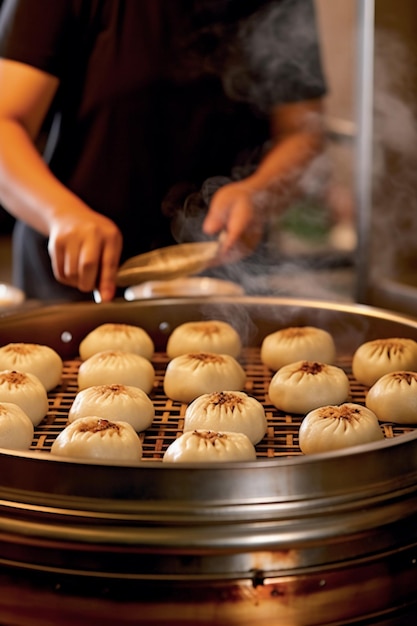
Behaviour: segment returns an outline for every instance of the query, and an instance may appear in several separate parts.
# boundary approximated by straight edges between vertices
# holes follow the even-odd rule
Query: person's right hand
[[[48,249],[55,278],[62,283],[76,288],[84,292],[98,290],[102,301],[109,301],[114,297],[116,289],[116,273],[118,268],[122,246],[122,235],[115,223],[108,218],[86,208],[86,211],[65,212],[55,217],[51,225],[48,243]]]
[[[98,289],[103,301],[112,300],[116,289],[115,280],[122,247],[122,235],[115,223],[94,211],[56,178],[42,158],[35,143],[48,110],[59,87],[59,80],[54,76],[29,65],[6,59],[0,59],[0,186],[9,212],[48,238],[48,249],[55,277],[60,282],[86,292]]]

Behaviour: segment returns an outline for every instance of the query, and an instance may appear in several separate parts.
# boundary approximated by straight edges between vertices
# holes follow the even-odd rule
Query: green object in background
[[[283,214],[280,221],[281,229],[292,233],[300,238],[317,242],[324,241],[328,236],[331,225],[327,209],[321,204],[313,199],[305,199],[293,205]]]

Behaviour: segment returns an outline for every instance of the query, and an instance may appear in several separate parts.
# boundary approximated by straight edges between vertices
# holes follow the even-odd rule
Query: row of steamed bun
[[[416,351],[417,343],[410,339],[382,339],[363,343],[354,354],[352,367],[355,378],[367,387],[375,385],[368,393],[366,407],[348,402],[350,394],[350,382],[343,369],[335,366],[336,348],[332,337],[327,331],[309,326],[285,328],[266,336],[261,346],[261,361],[274,372],[268,390],[270,401],[276,408],[293,413],[305,414],[299,434],[300,448],[304,453],[324,451],[382,439],[383,434],[378,421],[416,421],[416,410],[412,411],[410,382],[414,377],[410,371],[398,368],[417,369]],[[235,430],[247,436],[253,445],[262,438],[266,431],[265,411],[257,413],[251,408],[249,422],[255,424],[260,434],[259,439],[250,434],[242,416],[248,415],[248,396],[242,392],[246,378],[245,372],[237,360],[242,348],[239,336],[233,328],[224,322],[211,321],[185,323],[174,330],[167,343],[167,353],[170,358],[164,380],[164,391],[169,398],[191,404],[187,410],[183,435],[172,444],[166,454],[171,460],[194,460],[194,452],[203,448],[216,454],[216,447],[223,448],[218,437],[227,420],[219,422],[219,406],[230,408],[230,413],[238,416],[229,427],[228,435]],[[383,383],[379,380],[385,375],[396,381],[406,379],[410,393],[400,391],[401,385],[393,394],[392,412],[386,410],[385,393],[374,393]],[[187,424],[190,406],[197,417],[192,427]],[[235,409],[242,402],[240,413]],[[212,429],[204,431],[208,424]],[[226,388],[234,391],[223,392]]]
[[[417,422],[414,393],[417,382],[417,343],[410,339],[382,339],[362,344],[354,354],[352,365],[354,377],[369,388],[365,407],[349,403],[349,379],[342,369],[332,365],[337,355],[332,335],[321,329],[307,326],[284,328],[265,337],[261,347],[261,361],[274,372],[269,387],[270,400],[279,410],[306,414],[300,429],[300,447],[303,452],[316,452],[365,442],[384,437],[377,421]],[[183,323],[170,334],[166,350],[170,358],[164,378],[164,392],[172,399],[188,403],[184,424],[184,434],[169,447],[163,460],[197,460],[205,454],[212,460],[252,459],[255,454],[254,446],[266,433],[266,417],[261,404],[243,392],[247,375],[237,360],[242,349],[240,337],[229,323],[214,321]],[[120,454],[116,441],[120,444],[125,459],[128,447],[124,439],[132,440],[132,459],[139,459],[142,453],[140,440],[137,434],[152,424],[154,409],[148,394],[153,386],[155,374],[151,361],[154,351],[153,341],[142,328],[121,324],[103,324],[88,334],[80,344],[79,391],[68,416],[68,425],[53,444],[52,452],[84,455],[92,448],[92,456],[100,455],[103,438],[111,439],[116,457]],[[29,417],[31,432],[46,414],[48,403],[46,392],[59,384],[62,373],[62,360],[51,348],[34,344],[10,344],[0,349],[0,367],[10,368],[0,372],[0,402],[14,402],[17,397],[12,390],[23,392],[17,403]],[[25,441],[30,438],[29,422],[26,422]],[[0,412],[0,445],[2,417],[4,407]],[[19,448],[24,445],[2,445]],[[36,393],[29,392],[35,384]]]
[[[365,406],[348,401],[350,396],[350,385],[348,377],[343,369],[335,366],[336,349],[331,335],[324,330],[313,327],[296,327],[283,329],[269,335],[264,339],[261,349],[261,359],[271,370],[276,370],[269,385],[269,396],[273,405],[282,410],[304,415],[299,431],[299,446],[303,453],[324,452],[384,439],[380,423],[386,421],[404,424],[417,423],[417,342],[407,338],[394,338],[370,340],[360,345],[352,356],[352,372],[355,379],[367,388]]]
[[[34,429],[46,416],[48,409],[48,392],[55,388],[61,381],[63,366],[62,358],[50,347],[37,344],[13,343],[0,347],[0,447],[15,450],[28,450],[33,441]]]
[[[246,381],[246,374],[237,359],[242,349],[240,337],[233,327],[222,321],[185,323],[173,330],[168,340],[166,350],[169,360],[163,382],[165,395],[174,400],[189,404],[185,412],[183,433],[166,449],[163,462],[175,462],[252,460],[256,458],[255,444],[264,437],[267,425],[264,408],[257,400],[242,391]],[[154,371],[149,368],[154,349],[143,329],[121,324],[104,324],[91,331],[80,344],[81,362],[78,373],[79,390],[69,414],[69,424],[57,438],[52,447],[52,452],[60,454],[74,453],[74,448],[80,445],[81,440],[90,441],[99,433],[101,446],[108,428],[114,437],[111,415],[118,415],[122,421],[132,422],[115,404],[115,400],[131,394],[132,385],[137,384],[148,394],[154,383]],[[103,406],[103,395],[113,399],[104,426],[101,414],[99,431],[95,426],[95,418],[91,416],[96,406]],[[145,430],[152,422],[154,412],[146,411],[147,419],[135,430]],[[85,434],[88,421],[94,433]],[[124,384],[115,385],[108,382],[116,379]],[[125,449],[123,459],[129,460]],[[145,365],[141,359],[147,359],[149,365]],[[99,381],[109,384],[98,386]],[[136,445],[136,453],[141,452]]]
[[[153,341],[142,328],[122,324],[102,324],[85,337],[79,348],[81,363],[78,369],[78,392],[68,413],[68,424],[54,442],[51,449],[53,453],[79,457],[103,458],[117,460],[139,460],[142,454],[141,443],[138,433],[146,429],[152,423],[155,413],[153,404],[148,395],[154,384],[155,372],[151,362],[154,351]],[[0,446],[17,449],[28,449],[33,438],[34,429],[43,419],[48,409],[48,393],[61,382],[63,364],[58,354],[46,345],[15,343],[0,348],[0,367],[6,368],[0,374],[0,399],[3,403],[0,413],[1,422],[9,433],[14,430],[14,438],[0,437]],[[234,418],[240,413],[245,422],[245,403],[251,407],[255,406],[261,419],[246,419],[248,435],[237,432],[215,434],[219,444],[213,445],[215,433],[205,431],[204,441],[210,444],[209,450],[227,448],[231,457],[255,457],[254,443],[262,438],[266,429],[266,419],[262,405],[242,392],[235,397],[237,410],[230,412],[232,393],[222,393],[216,400],[216,405]],[[208,390],[222,388],[228,377],[232,388],[242,388],[247,377],[238,362],[231,355],[200,354],[199,361],[207,366],[206,379]],[[171,369],[164,383],[170,397],[184,401],[195,397],[205,390],[204,374],[197,374],[194,385],[182,387],[183,376],[182,359],[178,357],[177,365]],[[209,347],[216,350],[223,343],[212,329],[205,328],[205,334],[215,343]],[[238,354],[241,349],[240,340],[236,332],[229,328],[234,334],[232,342],[224,346]],[[25,432],[17,424],[15,407],[23,415]],[[192,411],[188,411],[184,429],[196,428],[186,425],[195,421]],[[229,332],[228,325],[219,322],[220,333]],[[171,344],[176,351],[174,333]],[[180,336],[179,345],[184,345]]]

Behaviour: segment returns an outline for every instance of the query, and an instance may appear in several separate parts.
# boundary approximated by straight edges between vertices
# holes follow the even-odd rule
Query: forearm
[[[298,182],[308,166],[320,153],[324,147],[325,137],[323,129],[323,120],[321,106],[318,102],[305,112],[299,111],[295,118],[291,120],[288,112],[278,112],[272,122],[273,128],[272,146],[263,159],[256,170],[247,180],[249,184],[255,191],[271,193],[283,201],[296,191]],[[286,127],[285,131],[280,130],[282,126]],[[274,129],[274,123],[278,127]],[[284,123],[281,117],[285,118]]]
[[[114,222],[91,208],[62,184],[52,173],[44,162],[23,126],[13,121],[0,121],[0,201],[9,212],[48,238],[48,250],[54,275],[57,280],[86,292],[98,288],[104,301],[114,298],[116,273],[122,248],[122,235]]]
[[[7,211],[15,217],[25,222],[45,236],[49,236],[52,225],[59,212],[67,209],[81,211],[89,211],[88,207],[55,178],[43,160],[26,131],[18,122],[3,119],[0,123],[0,201]]]
[[[224,254],[228,254],[234,247],[239,246],[247,251],[253,250],[261,239],[265,224],[272,214],[278,214],[289,205],[297,190],[297,184],[309,164],[321,150],[324,143],[321,103],[315,101],[298,103],[279,107],[273,112],[271,124],[271,147],[253,174],[243,179],[226,185],[218,190],[213,198],[206,218],[203,225],[204,232],[210,236],[223,231],[222,241]]]

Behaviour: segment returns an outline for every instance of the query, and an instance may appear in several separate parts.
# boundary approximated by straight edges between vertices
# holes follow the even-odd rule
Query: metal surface
[[[409,315],[417,316],[417,287],[415,284],[415,274],[392,277],[386,276],[382,276],[376,281],[369,285],[368,290],[368,301],[372,302],[374,306],[378,306],[391,309]]]
[[[369,284],[369,261],[372,201],[373,171],[373,162],[374,72],[374,40],[375,18],[375,0],[358,0],[358,55],[356,92],[357,96],[357,109],[356,172],[357,236],[358,240],[356,257],[357,267],[357,295],[356,300],[360,302],[367,302],[367,291]]]
[[[0,312],[5,309],[10,308],[16,307],[24,302],[25,298],[25,295],[23,291],[7,283],[0,282]]]
[[[219,241],[205,241],[201,242],[180,244],[154,250],[128,259],[119,269],[117,275],[117,285],[123,287],[127,287],[147,281],[172,279],[199,273],[208,267],[214,261],[219,249]]]
[[[148,281],[139,285],[135,285],[126,289],[124,295],[125,299],[129,301],[147,298],[176,297],[230,296],[244,295],[244,291],[243,287],[235,282],[203,276],[194,276],[168,280]]]
[[[256,446],[258,459],[267,459],[295,456],[301,454],[298,442],[298,432],[303,415],[284,413],[272,405],[268,396],[268,386],[273,373],[260,361],[260,352],[258,348],[252,347],[244,350],[239,360],[243,367],[247,377],[245,391],[259,401],[265,409],[268,425],[268,430],[265,436]],[[144,461],[161,461],[165,450],[183,431],[184,416],[186,405],[166,397],[163,388],[164,373],[169,361],[166,353],[155,353],[152,361],[155,369],[155,381],[150,395],[155,411],[155,417],[151,426],[141,433]],[[68,413],[78,391],[77,376],[81,359],[65,360],[61,386],[49,393],[49,408],[47,416],[36,429],[31,450],[48,452],[57,435],[66,426]],[[349,400],[359,404],[365,404],[366,388],[355,380],[352,374],[350,358],[339,358],[335,364],[345,370],[349,378],[351,392]],[[385,435],[389,438],[412,431],[413,427],[390,423],[380,425]]]
[[[33,451],[23,454],[3,451],[0,455],[0,587],[19,590],[13,602],[8,594],[0,594],[0,621],[5,624],[52,624],[57,615],[57,592],[73,621],[88,613],[89,624],[110,623],[131,624],[289,625],[319,626],[357,623],[388,624],[412,623],[416,615],[417,565],[417,432],[386,425],[386,441],[332,453],[302,456],[297,447],[297,428],[300,417],[281,414],[266,403],[266,373],[259,361],[259,345],[265,335],[282,326],[312,324],[329,330],[335,338],[340,363],[349,373],[351,354],[365,339],[394,336],[417,337],[416,320],[369,307],[277,298],[243,298],[176,299],[96,305],[90,303],[51,307],[0,319],[0,342],[34,340],[58,349],[67,362],[63,386],[51,401],[51,414],[38,431]],[[164,351],[169,332],[181,322],[207,318],[226,319],[239,330],[246,346],[244,357],[249,373],[249,390],[265,399],[270,426],[265,440],[258,445],[258,461],[248,463],[163,465],[160,456],[169,439],[180,431],[183,407],[161,397],[159,387],[166,361]],[[106,321],[134,323],[147,329],[155,341],[157,380],[154,397],[158,419],[145,437],[145,460],[136,465],[112,465],[56,460],[46,451],[55,433],[63,426],[72,394],[79,342],[90,329]],[[31,596],[28,580],[54,609],[41,608],[39,621],[25,622],[21,600],[22,588]],[[353,397],[363,402],[364,389],[350,378]],[[130,611],[120,615],[120,597]]]

